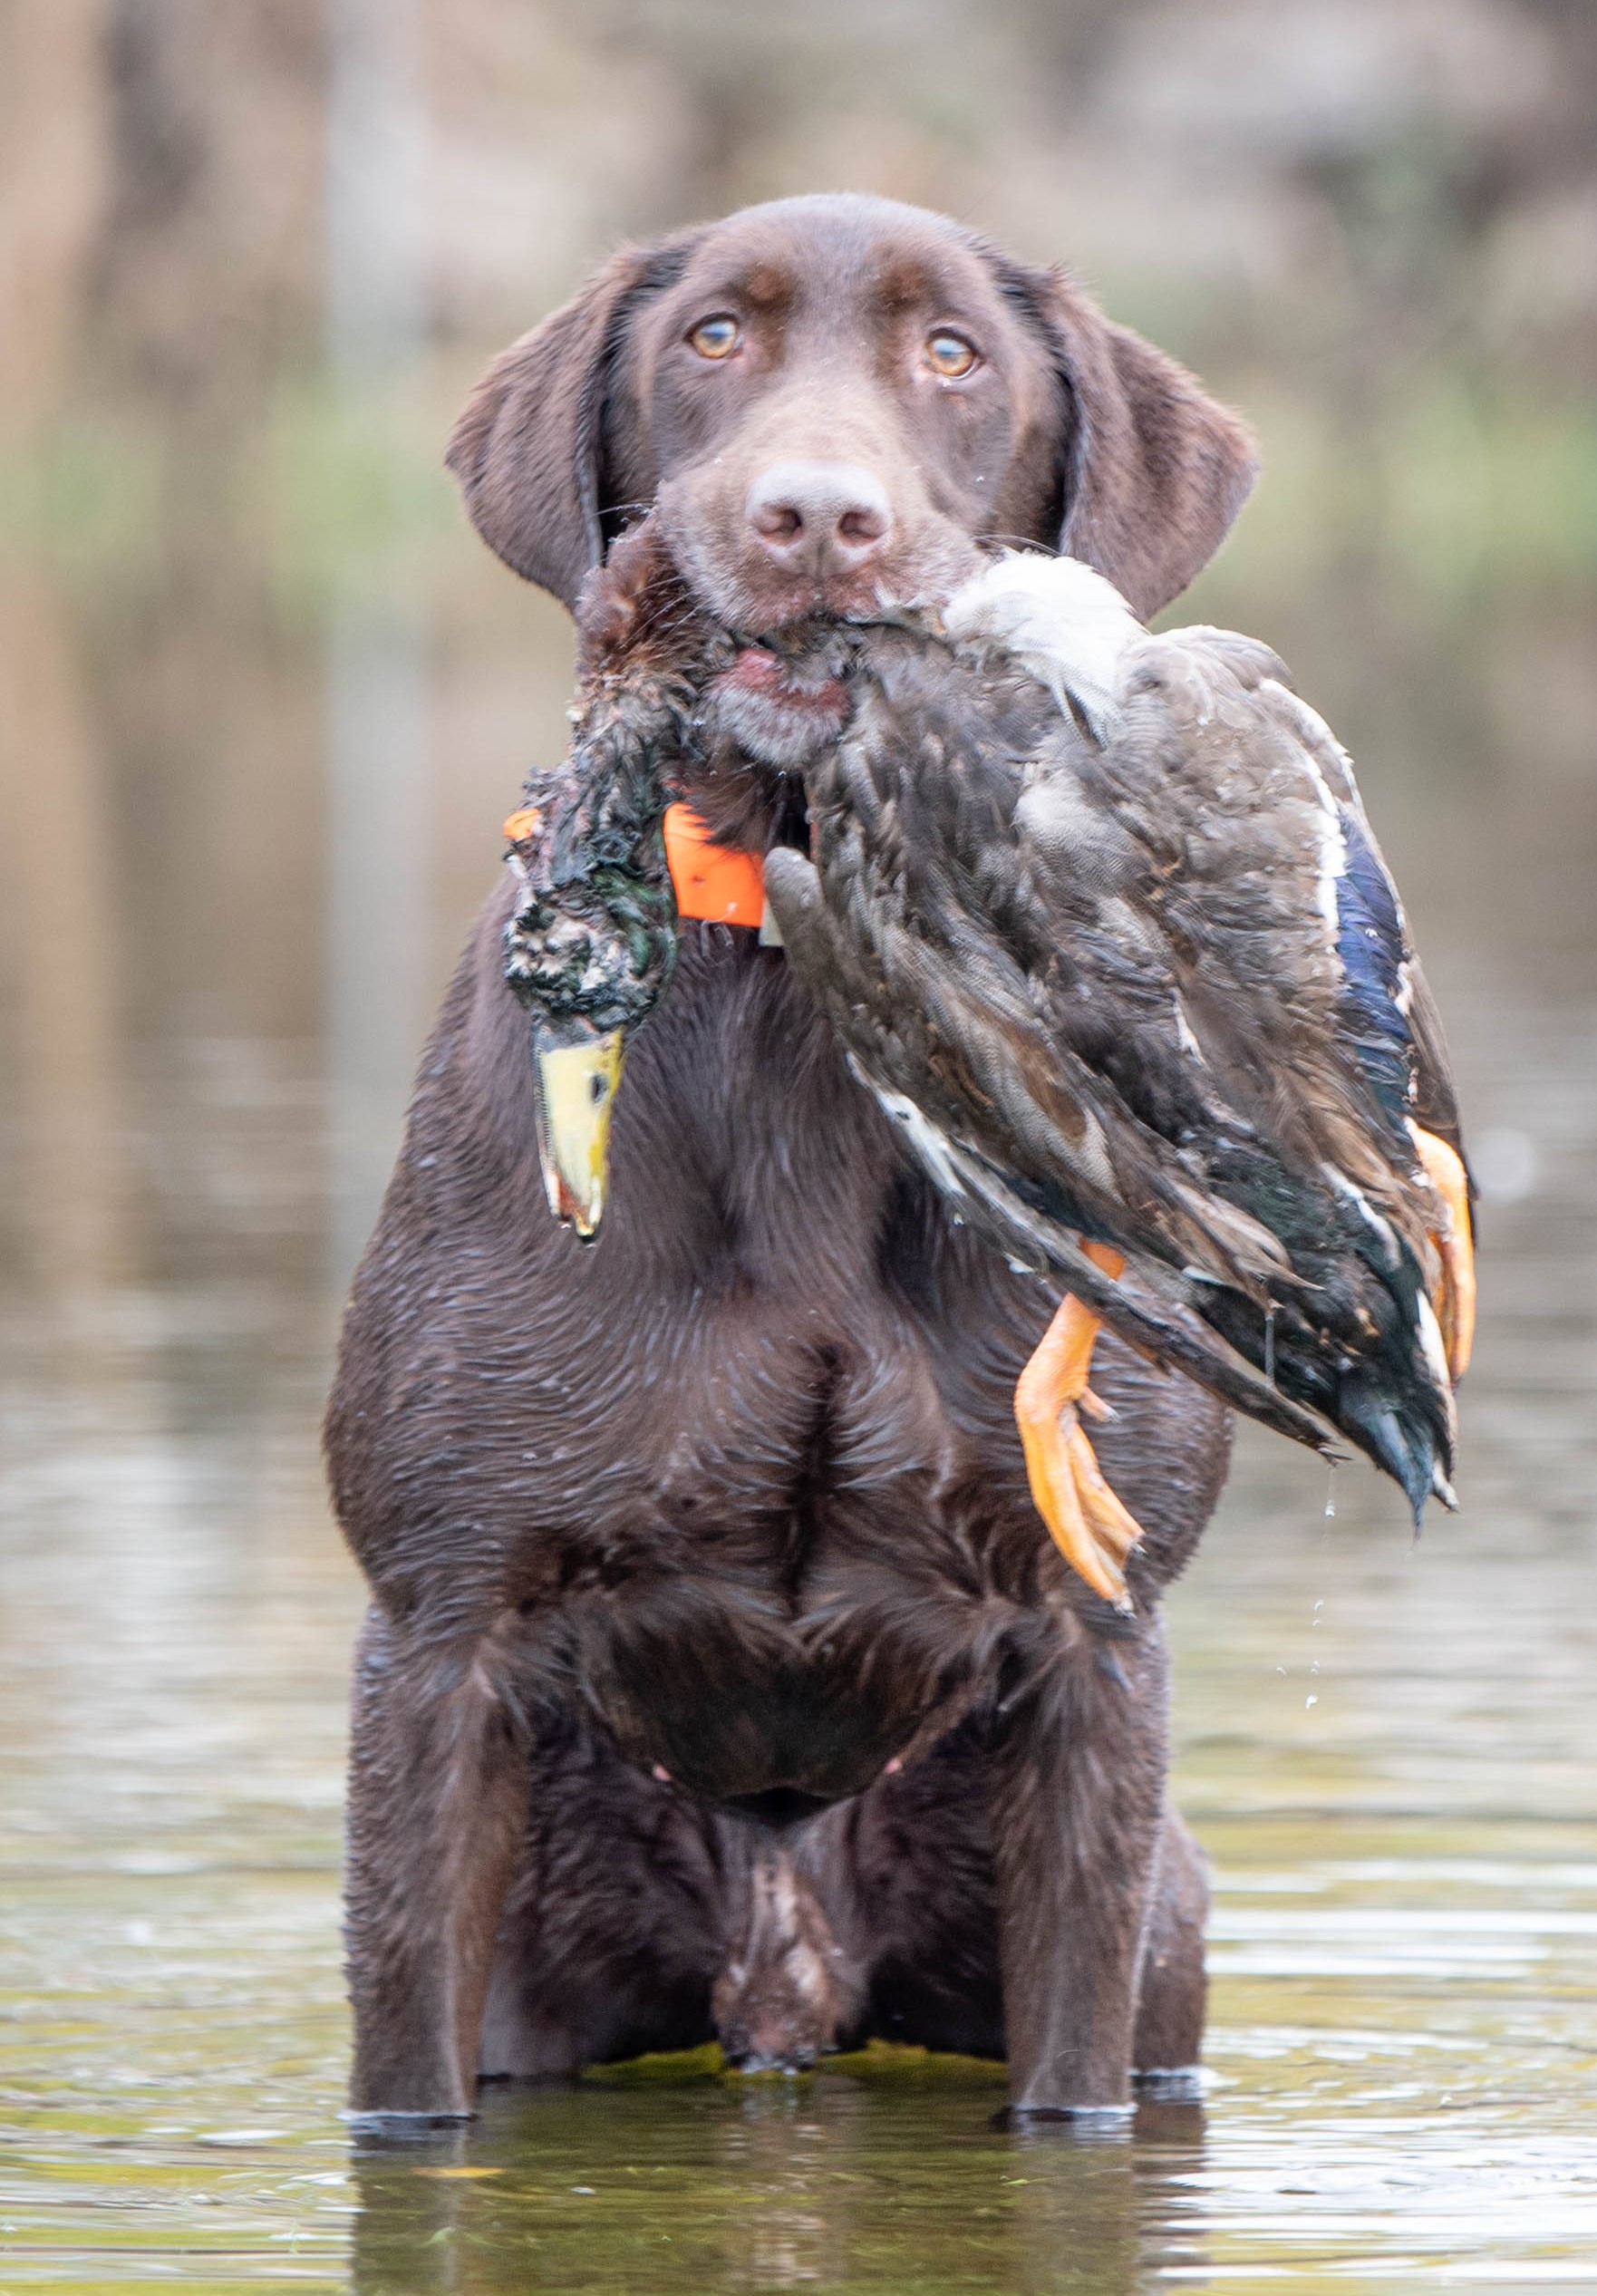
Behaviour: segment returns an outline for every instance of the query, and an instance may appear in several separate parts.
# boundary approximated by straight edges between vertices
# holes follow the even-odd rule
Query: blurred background
[[[197,2223],[249,2280],[292,2223],[337,2272],[347,2225],[334,1899],[344,1661],[359,1599],[321,1497],[315,1431],[341,1295],[389,1167],[426,1021],[501,851],[498,828],[529,761],[562,746],[571,651],[565,617],[476,542],[440,466],[452,415],[490,354],[561,301],[615,243],[787,192],[856,188],[949,210],[1032,261],[1059,260],[1253,422],[1264,478],[1223,556],[1171,617],[1225,619],[1271,640],[1352,749],[1455,1038],[1485,1196],[1485,1326],[1465,1413],[1465,1516],[1410,1555],[1399,1508],[1353,1476],[1327,1524],[1321,1470],[1253,1445],[1176,1617],[1182,1797],[1221,1860],[1215,2062],[1236,2088],[1195,2154],[1114,2203],[1093,2289],[1141,2286],[1210,2183],[1208,2257],[1341,2257],[1512,2252],[1597,2229],[1597,2199],[1560,2146],[1596,2069],[1597,1799],[1592,1778],[1597,1332],[1597,12],[1589,0],[0,0],[0,1725],[6,1758],[10,2117],[54,2176],[54,2210],[12,2212],[44,2260],[100,2237],[122,2203],[179,2277]],[[806,2187],[679,2284],[744,2286],[887,2285]],[[973,2252],[952,2288],[1062,2288],[1038,2259],[1087,2200],[1065,2188],[990,2282]],[[766,2184],[810,2175],[779,2130]],[[499,2287],[468,2259],[426,2287]]]

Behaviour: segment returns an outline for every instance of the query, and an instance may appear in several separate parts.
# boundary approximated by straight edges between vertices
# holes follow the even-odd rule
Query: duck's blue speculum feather
[[[1402,915],[1391,881],[1358,812],[1343,804],[1338,810],[1347,856],[1344,872],[1337,883],[1338,929],[1337,948],[1343,976],[1343,1003],[1348,1022],[1347,1037],[1381,1110],[1399,1135],[1404,1134],[1411,1097],[1414,1061],[1413,1041],[1405,1011],[1405,967],[1409,953]]]

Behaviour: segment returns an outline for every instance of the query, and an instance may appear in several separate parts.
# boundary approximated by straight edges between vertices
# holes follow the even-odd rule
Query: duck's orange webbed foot
[[[1094,1591],[1121,1609],[1130,1608],[1123,1565],[1143,1531],[1107,1484],[1079,1419],[1081,1412],[1102,1418],[1108,1412],[1088,1386],[1092,1351],[1100,1320],[1072,1297],[1065,1298],[1016,1385],[1014,1406],[1034,1503],[1063,1555]],[[1086,1254],[1111,1278],[1120,1275],[1124,1256],[1107,1246],[1084,1242]]]
[[[1447,1212],[1446,1226],[1430,1231],[1441,1260],[1441,1278],[1435,1304],[1451,1379],[1456,1384],[1466,1371],[1471,1354],[1476,1313],[1476,1278],[1466,1175],[1460,1158],[1448,1144],[1410,1122],[1409,1127],[1420,1167]]]

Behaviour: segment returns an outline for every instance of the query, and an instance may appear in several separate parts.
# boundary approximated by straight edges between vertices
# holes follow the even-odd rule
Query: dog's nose
[[[893,527],[893,512],[885,487],[867,470],[847,464],[791,460],[772,465],[753,483],[746,504],[746,520],[766,552],[785,570],[816,578],[855,572],[879,553]]]

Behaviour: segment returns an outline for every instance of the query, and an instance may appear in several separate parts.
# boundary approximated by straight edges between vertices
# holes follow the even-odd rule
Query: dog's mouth
[[[847,712],[846,687],[824,653],[786,657],[766,644],[755,644],[742,647],[720,683],[762,698],[783,710],[828,717],[840,726]]]
[[[783,654],[762,643],[744,645],[711,687],[710,700],[718,723],[749,758],[782,770],[798,768],[842,734],[850,715],[851,701],[837,663],[835,648],[820,644]]]

